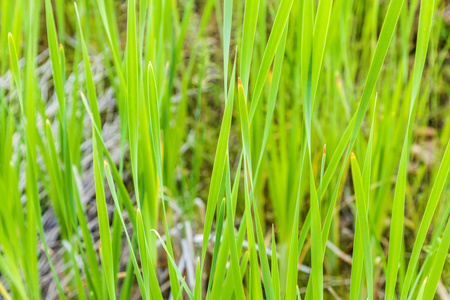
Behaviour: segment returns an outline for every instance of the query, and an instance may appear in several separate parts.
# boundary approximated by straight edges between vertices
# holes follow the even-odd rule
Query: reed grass
[[[170,299],[435,299],[448,297],[450,232],[449,173],[450,168],[449,67],[450,30],[444,1],[266,0],[144,1],[80,0],[73,2],[46,0],[0,0],[0,192],[3,205],[0,214],[0,295],[5,299]]]

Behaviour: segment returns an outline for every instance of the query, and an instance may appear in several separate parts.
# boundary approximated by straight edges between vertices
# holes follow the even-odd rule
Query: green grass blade
[[[176,265],[176,264],[173,258],[170,254],[164,242],[159,234],[156,230],[152,229],[150,230],[157,236],[161,243],[166,253],[169,260],[177,275],[178,279],[181,283],[182,287],[186,292],[189,298],[189,299],[194,300],[194,296],[190,290],[183,277]]]
[[[96,131],[95,123],[93,120],[92,125],[92,139],[94,171],[95,188],[97,203],[98,222],[100,231],[100,237],[102,248],[101,246],[102,269],[105,273],[102,277],[106,282],[107,291],[110,299],[116,299],[115,288],[115,279],[111,237],[109,227],[109,220],[106,203],[103,180],[103,173],[100,169],[100,159],[98,151],[99,148],[97,144],[100,139],[97,138],[100,132]],[[83,93],[81,96],[86,108],[87,108],[87,100],[85,99]],[[88,111],[90,115],[93,118],[92,114]]]
[[[160,287],[157,279],[155,265],[149,252],[149,247],[145,233],[144,224],[142,220],[142,215],[138,209],[136,214],[138,242],[141,260],[141,265],[143,273],[144,290],[146,294],[145,298],[150,299],[163,299],[161,293]]]
[[[154,269],[153,268],[150,263],[150,256],[148,252],[148,247],[147,242],[145,237],[144,226],[141,213],[138,208],[136,216],[137,226],[138,243],[142,269],[144,286],[144,293],[143,298],[150,299],[150,290],[149,292],[150,284],[150,268]]]
[[[272,121],[276,103],[277,94],[281,77],[281,74],[283,65],[285,50],[287,35],[287,26],[286,26],[283,33],[282,39],[276,54],[274,63],[272,79],[270,83],[270,88],[268,104],[268,109],[265,120],[263,138],[260,152],[259,157],[256,168],[254,182],[256,184],[259,171],[265,152],[268,138]]]
[[[200,271],[200,261],[198,257],[196,265],[196,275],[195,280],[194,295],[196,300],[200,300],[202,299],[201,282],[201,275],[202,273]],[[182,289],[180,289],[177,299],[182,299]]]
[[[218,213],[216,221],[217,224],[216,227],[215,241],[214,246],[211,266],[211,270],[210,272],[211,276],[210,280],[208,284],[208,290],[210,290],[210,287],[214,278],[214,273],[216,268],[217,262],[217,258],[222,239],[223,234],[222,233],[223,227],[223,223],[225,211],[226,202],[225,197],[218,206]],[[225,251],[227,255],[225,256],[228,256],[228,249],[227,249],[223,251]],[[219,265],[223,268],[223,260]],[[224,260],[228,258],[224,256]],[[225,248],[228,248],[228,244],[227,247]]]
[[[423,300],[424,294],[425,289],[427,281],[427,279],[426,277],[422,284],[421,289],[420,289],[418,294],[417,296],[417,300]]]
[[[419,228],[414,244],[406,275],[402,294],[402,298],[406,297],[412,280],[413,272],[418,262],[420,253],[422,248],[429,228],[436,208],[444,187],[445,183],[447,180],[450,168],[450,141],[447,145],[444,155],[431,191]]]
[[[350,292],[350,299],[360,299],[360,294],[363,268],[365,248],[366,246],[362,237],[360,222],[358,219],[361,213],[358,213],[356,217],[356,221],[353,250],[352,265],[351,275]],[[363,188],[365,192],[366,213],[368,214],[369,210],[370,187],[371,177],[372,157],[374,126],[376,113],[374,113],[366,152],[362,176]],[[374,112],[376,107],[376,101],[375,99]]]
[[[107,148],[106,147],[105,143],[101,137],[101,133],[100,129],[96,126],[94,117],[90,109],[86,99],[83,93],[80,93],[83,104],[94,127],[95,132],[97,133],[98,138],[98,142],[100,142],[103,148],[106,158],[111,169],[112,175],[118,187],[118,191],[122,201],[127,211],[130,221],[134,228],[136,223],[135,221],[136,217],[135,215],[135,211],[127,190],[124,184],[121,176],[115,165],[113,160]]]
[[[52,60],[53,79],[58,101],[60,108],[60,117],[63,121],[63,115],[61,115],[62,111],[65,111],[65,102],[63,81],[63,77],[59,52],[58,47],[58,42],[54,20],[52,8],[50,0],[45,0],[46,21],[48,41],[50,56],[51,62]]]
[[[250,0],[245,2],[245,6],[243,26],[241,45],[240,66],[240,77],[242,81],[244,86],[244,90],[247,91],[248,87],[250,68],[252,58],[254,39],[256,30],[256,26],[260,4],[260,0]],[[226,33],[224,30],[224,34]],[[224,47],[226,46],[224,43]]]
[[[294,1],[292,0],[282,0],[279,5],[279,7],[273,24],[271,33],[268,40],[260,65],[252,97],[249,116],[249,123],[252,124],[253,119],[256,109],[271,65],[282,36],[284,29],[287,24],[290,12]]]
[[[445,181],[442,177],[447,177],[448,175],[449,164],[450,160],[445,158],[448,155],[445,153],[429,198],[414,244],[413,250],[411,256],[406,273],[401,296],[402,300],[406,299],[411,283],[414,269],[416,267],[420,252],[422,247],[436,207],[441,192]],[[413,84],[411,96],[411,99],[414,104],[418,93],[426,57],[430,35],[435,0],[430,1],[421,1],[418,34],[416,49],[416,54],[413,73]],[[447,153],[448,145],[446,152]]]
[[[272,253],[271,260],[272,278],[272,282],[274,290],[275,299],[278,300],[282,299],[281,298],[280,289],[280,283],[278,266],[278,262],[276,246],[275,233],[274,227],[272,224]]]
[[[216,204],[218,200],[220,186],[225,167],[225,159],[231,124],[232,111],[233,107],[235,79],[235,66],[234,68],[232,78],[230,82],[230,86],[228,96],[225,107],[225,111],[223,117],[214,161],[210,187],[208,195],[207,206],[203,236],[202,249],[202,254],[201,258],[202,266],[201,270],[203,270],[208,242],[215,210]]]
[[[224,6],[223,29],[223,54],[224,60],[223,58],[224,76],[224,87],[225,99],[227,99],[228,83],[228,72],[229,58],[229,54],[231,34],[232,18],[233,0],[225,0],[224,2]]]
[[[450,244],[450,220],[446,227],[439,245],[438,251],[434,260],[433,266],[429,274],[429,275],[424,294],[426,299],[433,299],[440,279],[443,268],[448,256]]]
[[[332,5],[334,0],[322,0],[324,1],[319,1],[317,13],[314,24],[313,34],[312,49],[313,54],[312,55],[312,105],[314,106],[316,94],[317,87],[322,67],[323,58],[327,39],[329,23],[330,23]]]
[[[418,42],[416,50],[416,54],[413,72],[413,83],[410,102],[410,107],[407,128],[403,145],[398,174],[395,189],[394,200],[393,204],[391,222],[387,272],[386,277],[386,297],[391,299],[394,295],[397,278],[398,267],[401,251],[401,242],[403,239],[403,227],[404,213],[405,191],[407,180],[407,171],[409,158],[410,144],[410,137],[412,129],[412,121],[416,103],[416,99],[419,89],[428,46],[429,35],[431,27],[431,22],[433,13],[434,1],[428,1],[423,11],[421,8],[421,17],[420,17]]]
[[[308,73],[306,84],[302,92],[303,104],[303,113],[306,137],[306,145],[308,149],[309,164],[310,198],[311,224],[311,266],[312,290],[314,299],[323,299],[323,255],[324,253],[321,236],[321,217],[319,201],[317,194],[311,157],[312,157],[311,148],[311,128],[312,112],[311,85],[312,75],[311,68],[312,68],[310,55],[308,49],[307,52],[302,54],[302,63],[309,62],[307,66]],[[308,12],[307,6],[305,6],[303,13],[303,26],[310,23],[311,17]],[[301,46],[309,48],[309,45],[306,43]],[[303,69],[306,65],[302,65]],[[304,32],[308,31],[306,28]]]
[[[364,252],[364,256],[366,273],[366,278],[367,282],[368,294],[369,299],[373,299],[373,291],[372,258],[371,247],[370,234],[367,213],[367,206],[365,198],[366,198],[367,191],[364,191],[363,183],[361,174],[360,169],[354,153],[351,157],[352,176],[355,190],[358,215],[357,226],[359,226],[362,236]],[[361,249],[357,249],[357,251],[361,251]],[[359,274],[354,274],[357,276]]]
[[[286,297],[289,298],[295,297],[297,283],[298,281],[298,266],[299,252],[303,246],[304,240],[309,229],[307,226],[303,225],[299,240],[298,232],[299,220],[300,192],[301,194],[301,179],[303,175],[303,170],[306,153],[306,140],[304,139],[302,143],[302,151],[300,163],[300,168],[299,181],[298,185],[296,202],[294,214],[294,220],[292,228],[291,237],[291,241],[289,259],[287,280],[286,293]],[[310,218],[307,218],[308,222],[310,222]]]
[[[133,245],[129,237],[125,222],[121,210],[117,208],[118,215],[120,219],[122,226],[126,236],[129,248],[132,263],[138,283],[139,287],[142,292],[145,288],[139,267],[137,261]],[[105,162],[104,164],[105,172],[107,180],[115,206],[120,209],[120,207],[115,187],[113,177],[111,173],[111,169],[109,164]]]
[[[163,211],[164,224],[167,236],[167,246],[170,256],[173,256],[173,251],[169,231],[168,221],[167,219],[164,192],[164,187],[161,149],[160,118],[159,120],[158,95],[156,85],[156,81],[152,64],[150,61],[148,67],[148,78],[149,98],[150,103],[148,106],[150,110],[149,114],[150,116],[150,132],[154,156],[156,163],[160,189],[160,195],[162,203]],[[180,288],[175,270],[171,264],[169,264],[169,272],[171,284],[171,290],[174,295],[178,294]]]
[[[138,134],[140,93],[139,92],[139,80],[138,75],[139,75],[137,42],[136,23],[135,0],[128,0],[127,31],[127,66],[126,70],[127,76],[127,101],[129,137],[129,143],[131,164],[133,177],[134,188],[136,196],[138,208],[142,207],[141,206],[139,195],[138,166]]]
[[[241,275],[239,267],[239,258],[236,244],[234,228],[234,220],[235,220],[233,204],[233,199],[230,180],[230,170],[228,158],[227,154],[227,160],[226,189],[227,195],[226,199],[227,211],[227,216],[226,220],[227,224],[227,233],[229,237],[230,245],[230,249],[231,265],[230,267],[231,271],[231,275],[233,279],[235,293],[237,298],[241,299],[245,299],[245,296],[241,279]]]
[[[94,117],[95,124],[99,128],[101,128],[100,114],[99,113],[97,97],[91,68],[89,60],[89,57],[86,44],[84,38],[80,19],[77,5],[74,3],[75,10],[77,18],[78,24],[78,28],[81,42],[83,59],[86,79],[86,84],[90,106],[91,111]]]
[[[242,138],[244,146],[244,161],[247,165],[245,170],[247,175],[250,179],[248,186],[246,184],[246,191],[249,195],[247,197],[249,201],[253,204],[253,209],[255,217],[256,234],[260,260],[266,297],[269,299],[275,299],[270,273],[266,250],[265,248],[264,241],[258,209],[256,205],[256,199],[254,199],[253,184],[252,180],[253,176],[252,173],[251,154],[249,128],[249,122],[247,110],[247,105],[244,89],[239,78],[238,92],[239,108],[239,113],[241,124],[242,134]],[[253,228],[248,228],[249,235],[253,235]],[[249,216],[251,219],[250,209],[251,211],[251,206],[249,205],[245,208],[249,210]],[[252,242],[253,238],[249,237],[249,244]],[[249,194],[248,188],[250,188],[250,192]]]
[[[345,170],[345,166],[350,155],[350,152],[354,145],[371,97],[375,87],[376,82],[379,76],[391,40],[397,23],[404,0],[392,0],[389,5],[376,47],[369,70],[361,99],[360,105],[359,105],[349,144],[344,157],[344,162],[342,165],[338,180],[337,182],[339,183]],[[331,220],[336,203],[339,185],[336,185],[328,211],[323,230],[323,240],[327,238],[331,224]],[[327,173],[323,176],[326,177]]]

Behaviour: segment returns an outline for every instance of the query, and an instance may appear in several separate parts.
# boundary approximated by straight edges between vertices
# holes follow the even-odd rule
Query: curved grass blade
[[[169,260],[177,275],[178,279],[181,283],[182,287],[186,292],[189,298],[189,299],[194,300],[194,296],[190,290],[182,275],[177,267],[175,262],[164,242],[159,234],[155,229],[151,229],[150,231],[152,231],[157,236],[161,243],[161,244],[165,251]]]
[[[113,177],[116,182],[121,199],[127,211],[131,223],[135,228],[136,223],[135,219],[136,219],[134,207],[128,194],[128,192],[124,184],[121,176],[114,163],[105,143],[101,137],[101,133],[100,129],[96,126],[95,122],[94,117],[90,109],[86,98],[82,92],[79,92],[84,106],[91,120],[91,124],[93,124],[96,134],[97,132],[98,140],[102,146],[108,162],[110,166]]]

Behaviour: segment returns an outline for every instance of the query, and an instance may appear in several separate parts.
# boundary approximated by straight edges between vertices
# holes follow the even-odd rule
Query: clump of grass
[[[4,299],[130,299],[135,293],[144,299],[325,299],[336,297],[355,299],[433,299],[439,286],[448,286],[450,234],[448,179],[450,167],[448,100],[441,94],[446,87],[448,41],[448,25],[439,13],[446,4],[439,0],[387,1],[302,0],[144,1],[81,0],[76,3],[19,0],[1,2],[0,65],[0,190],[5,205],[0,211],[0,293]],[[52,216],[59,237],[55,240],[49,233],[48,215]],[[115,144],[107,137],[112,122],[117,122]],[[44,282],[43,266],[49,266],[52,283]],[[435,161],[429,161],[425,148],[430,143]],[[41,62],[43,48],[48,48],[48,65]],[[440,298],[449,292],[439,288]]]

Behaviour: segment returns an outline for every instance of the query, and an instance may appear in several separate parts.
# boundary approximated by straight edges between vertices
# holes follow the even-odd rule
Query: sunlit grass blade
[[[301,186],[300,181],[298,185],[297,195],[294,214],[294,221],[292,227],[290,246],[289,259],[286,290],[286,297],[289,298],[295,297],[296,290],[295,289],[298,279],[298,266],[299,253],[303,246],[304,240],[309,229],[305,224],[306,222],[303,224],[301,233],[299,238],[298,232],[299,220],[299,213]],[[304,139],[302,143],[302,149],[300,163],[300,167],[299,182],[301,179],[303,174],[303,170],[306,153],[306,139]],[[310,218],[306,219],[310,221]]]
[[[227,224],[227,233],[229,237],[230,243],[230,253],[231,261],[230,270],[232,275],[236,297],[240,299],[245,299],[245,296],[241,279],[241,275],[239,267],[239,258],[236,244],[234,228],[234,220],[235,220],[233,204],[233,199],[230,180],[230,170],[228,158],[227,154],[227,161],[226,184],[226,194],[227,216],[226,220]]]
[[[151,272],[150,269],[151,267],[153,270],[153,265],[150,264],[150,256],[148,252],[148,247],[144,231],[144,227],[140,210],[138,208],[136,216],[138,218],[136,219],[137,223],[136,226],[137,228],[136,233],[138,236],[138,241],[140,257],[143,276],[144,286],[144,293],[143,298],[150,299],[150,290],[149,292],[150,284],[150,277],[149,273]]]
[[[260,66],[253,93],[252,98],[249,115],[249,124],[251,124],[259,101],[261,96],[262,91],[271,65],[283,33],[285,27],[288,21],[289,16],[294,0],[282,0],[279,5],[279,6],[266,47],[263,56],[261,60]]]
[[[129,248],[132,263],[138,283],[139,287],[141,291],[145,289],[140,270],[137,261],[134,249],[132,242],[129,237],[125,222],[122,213],[120,209],[118,209],[118,215],[120,219],[122,226],[126,236]],[[113,177],[111,173],[111,169],[108,163],[104,162],[104,167],[107,180],[115,206],[120,207],[115,187]]]
[[[211,179],[211,182],[208,195],[207,206],[203,236],[201,262],[202,267],[201,270],[203,270],[208,242],[214,215],[214,211],[218,200],[220,186],[225,167],[225,162],[226,152],[230,131],[234,97],[235,75],[235,70],[233,70],[232,78],[230,82],[230,86],[227,100],[225,104],[225,111],[223,117],[218,140]]]
[[[268,109],[265,120],[263,138],[260,152],[256,167],[254,183],[256,183],[260,168],[265,152],[272,121],[276,103],[277,94],[279,87],[285,52],[286,41],[287,37],[287,25],[284,30],[280,44],[275,57],[273,70],[272,77],[270,83],[270,88],[268,104]]]
[[[302,90],[304,129],[306,135],[306,139],[304,138],[303,146],[308,148],[309,167],[310,197],[311,225],[311,265],[312,291],[314,299],[323,299],[323,255],[324,251],[321,236],[321,218],[320,207],[315,184],[314,172],[312,164],[311,141],[312,110],[311,85],[312,76],[311,53],[308,49],[311,49],[311,45],[303,39],[302,45],[307,48],[302,54],[302,68],[306,68],[307,72],[307,78]],[[305,4],[303,14],[303,27],[311,22],[312,18],[307,4]],[[303,32],[308,36],[312,33],[306,27]],[[310,7],[313,4],[309,3]]]
[[[334,0],[319,1],[317,12],[314,24],[313,34],[312,49],[312,92],[312,105],[314,106],[316,96],[316,92],[319,79],[322,67],[322,63],[327,39],[329,23],[330,23],[332,5]]]
[[[220,290],[216,287],[222,286],[222,278],[215,277],[216,291],[211,292],[211,298],[218,297],[220,293],[220,299],[230,299],[235,291],[236,288],[233,289],[236,278],[241,278],[240,284],[242,287],[242,278],[239,266],[239,260],[238,263],[238,271],[239,269],[238,277],[234,277],[235,272],[230,271],[226,273],[225,282],[223,285],[223,290]],[[233,216],[236,210],[237,200],[240,178],[241,167],[242,159],[242,154],[241,156],[234,179],[233,186],[231,192],[231,197],[227,196],[226,197],[231,199]],[[240,230],[237,237],[235,236],[233,227],[233,239],[236,239],[235,243],[236,245],[236,255],[238,259],[242,249],[242,243],[240,243],[241,235],[245,234],[245,214],[241,221]],[[224,236],[221,247],[225,247],[228,243],[232,244],[233,243],[230,238],[231,231],[228,225],[229,220],[227,220],[226,228],[226,232]],[[234,249],[230,248],[230,257],[233,255],[232,250]],[[224,261],[228,260],[226,256],[223,260]],[[231,265],[233,262],[233,258],[231,258]],[[238,295],[241,292],[237,291]],[[227,166],[227,170],[230,168]],[[224,294],[223,291],[226,291]]]
[[[224,0],[223,34],[223,55],[224,59],[223,63],[224,69],[224,87],[225,99],[227,99],[228,83],[228,72],[229,58],[229,54],[231,34],[232,18],[233,0]]]
[[[149,114],[150,116],[150,132],[154,156],[156,163],[157,170],[163,211],[164,225],[166,231],[167,237],[166,241],[169,254],[168,256],[173,256],[173,252],[172,245],[169,233],[169,228],[168,224],[164,194],[163,168],[162,165],[161,143],[160,124],[158,101],[158,95],[155,76],[152,64],[150,61],[148,67],[148,86],[149,96],[148,98],[150,102],[148,106],[150,110]],[[177,294],[180,288],[173,265],[169,265],[169,272],[171,284],[171,290],[173,294]]]
[[[164,242],[159,234],[156,230],[152,229],[150,230],[157,236],[161,243],[167,255],[168,259],[170,263],[174,269],[177,275],[178,279],[181,283],[182,287],[188,295],[189,299],[194,300],[194,296],[190,290],[182,275],[179,270],[173,258],[170,254]]]
[[[244,90],[247,91],[248,89],[249,75],[250,71],[250,67],[252,59],[253,47],[254,40],[258,15],[260,4],[260,0],[251,0],[245,2],[245,8],[243,20],[242,38],[241,43],[241,47],[240,64],[239,62],[240,70],[239,76],[243,82]],[[226,33],[224,30],[224,34]],[[226,46],[224,43],[224,47]]]
[[[438,251],[434,260],[434,263],[429,275],[424,294],[424,299],[433,299],[441,276],[444,265],[447,259],[450,245],[450,220],[447,224],[439,245]]]
[[[228,262],[230,240],[228,234],[225,234],[222,239],[216,242],[216,244],[220,244],[219,252],[216,261],[215,270],[211,269],[210,273],[210,277],[207,288],[207,299],[213,299],[217,298],[222,294],[223,289],[225,274],[227,270],[226,265],[227,260]],[[221,201],[222,206],[226,200]]]
[[[447,180],[450,168],[450,142],[449,142],[446,149],[429,197],[419,228],[414,244],[406,275],[402,293],[402,299],[406,299],[413,276],[413,272],[418,262],[420,253],[423,245],[430,225],[437,205],[444,187],[444,185]]]
[[[413,249],[406,273],[401,294],[401,300],[406,299],[410,286],[412,280],[413,272],[417,264],[418,258],[434,213],[438,201],[443,188],[443,185],[446,180],[450,166],[450,154],[446,154],[449,152],[448,145],[446,151],[434,183],[415,241]],[[434,9],[434,0],[430,1],[422,1],[420,7],[419,26],[413,74],[413,83],[411,96],[411,100],[414,104],[419,91],[420,83],[425,62],[428,46]],[[409,132],[410,125],[407,127]]]
[[[201,283],[200,260],[199,258],[197,259],[196,268],[195,286],[194,289],[194,296],[196,300],[201,300],[202,298]],[[180,289],[177,299],[182,299],[182,289]]]
[[[111,237],[109,227],[109,220],[105,196],[103,180],[104,180],[101,169],[103,170],[100,165],[100,159],[98,151],[99,147],[97,145],[98,142],[97,133],[95,129],[95,122],[92,122],[92,140],[94,171],[95,187],[97,207],[98,221],[100,231],[101,249],[102,264],[102,269],[106,274],[102,275],[106,282],[108,294],[110,299],[116,299],[115,286],[115,278],[112,251]],[[82,93],[81,95],[83,100],[87,108],[87,102]]]
[[[34,118],[29,115],[36,112],[27,110],[27,116],[25,116],[24,101],[23,102],[21,79],[19,71],[17,54],[14,40],[10,32],[8,35],[8,46],[10,53],[10,60],[13,70],[13,77],[16,85],[19,91],[18,94],[20,107],[22,116],[21,117],[22,123],[25,128],[25,142],[27,157],[25,161],[26,165],[26,197],[27,195],[26,208],[27,232],[23,232],[26,236],[24,243],[25,272],[24,276],[28,287],[28,296],[40,299],[41,295],[39,288],[38,267],[37,257],[35,251],[37,247],[37,233],[39,233],[41,240],[50,268],[59,295],[62,299],[66,299],[60,282],[50,255],[47,243],[45,238],[41,215],[37,183],[36,166],[36,162],[34,158],[36,155],[34,140],[32,137],[34,133],[34,124],[30,123]],[[18,292],[23,295],[25,294],[24,287],[21,282],[14,282],[18,288]],[[28,69],[28,74],[33,69]],[[26,99],[31,101],[35,99]],[[12,276],[9,277],[14,281]]]
[[[419,33],[416,50],[416,54],[413,72],[413,82],[410,103],[410,107],[407,126],[404,140],[395,190],[391,221],[389,250],[388,255],[388,261],[386,279],[386,297],[391,299],[394,295],[397,278],[398,266],[401,253],[401,242],[403,239],[403,227],[404,213],[405,191],[407,180],[407,171],[409,158],[410,144],[410,138],[412,127],[412,122],[416,105],[416,100],[420,85],[420,82],[425,61],[433,13],[434,1],[427,1],[426,4],[422,3],[421,8],[419,26]]]
[[[48,42],[49,46],[50,58],[52,62],[53,78],[55,90],[60,108],[60,118],[62,121],[65,117],[62,113],[65,109],[66,106],[64,94],[63,77],[59,52],[58,46],[58,42],[54,20],[53,15],[52,6],[50,0],[45,0],[46,21],[47,29]]]
[[[217,258],[222,239],[223,234],[222,233],[224,221],[225,208],[226,204],[226,199],[224,198],[218,206],[217,209],[218,212],[216,221],[217,223],[216,227],[215,240],[212,259],[211,268],[211,277],[208,284],[208,289],[209,291],[211,286],[214,279],[214,274],[217,264]],[[225,275],[224,263],[228,256],[228,245],[227,243],[226,250],[222,248],[223,252],[223,259],[219,265],[219,268],[223,268],[222,274]]]
[[[113,62],[118,76],[122,92],[127,92],[127,82],[123,73],[122,67],[120,59],[119,47],[119,43],[117,39],[117,34],[116,29],[113,25],[115,20],[111,20],[111,15],[108,19],[108,12],[110,12],[105,4],[105,0],[98,0],[96,1],[101,20],[108,38],[110,49],[112,53]]]
[[[75,10],[77,18],[78,24],[78,28],[80,36],[82,51],[84,65],[86,80],[86,84],[91,112],[92,112],[96,126],[100,129],[101,128],[101,124],[98,106],[97,96],[94,82],[91,67],[89,60],[89,57],[86,44],[85,42],[82,28],[79,14],[77,5],[74,3]],[[102,156],[102,150],[99,155]]]
[[[447,53],[450,48],[443,1],[247,0],[78,0],[72,5],[55,0],[0,0],[0,159],[0,298],[10,299],[163,299],[314,299],[429,299],[446,294],[441,287],[448,285],[450,232],[447,183],[450,175],[450,129],[446,96]]]
[[[275,236],[275,230],[273,224],[272,226],[272,249],[271,264],[272,278],[272,282],[274,290],[274,295],[276,300],[280,300],[281,299],[280,288],[280,283],[278,265],[278,261],[276,245]]]
[[[247,178],[252,178],[251,154],[249,132],[249,124],[246,99],[241,80],[238,77],[238,95],[239,117],[241,125],[241,136],[243,147],[244,177],[244,181],[245,191],[244,195],[245,199],[245,209],[248,244],[250,256],[250,279],[249,288],[250,296],[254,298],[262,298],[262,292],[260,278],[260,274],[256,250],[256,246],[254,234],[252,214],[252,205],[251,190],[253,189],[251,181]]]
[[[140,94],[139,91],[139,82],[138,75],[139,75],[137,42],[136,23],[135,0],[128,0],[127,29],[127,65],[126,69],[127,77],[126,75],[127,83],[127,102],[129,138],[128,139],[129,143],[131,164],[133,177],[134,189],[136,196],[138,209],[141,205],[139,196],[138,163],[138,135],[139,113]]]
[[[251,218],[251,208],[253,207],[255,218],[256,234],[263,279],[266,296],[269,299],[274,299],[274,295],[267,256],[259,215],[258,209],[256,205],[256,200],[254,197],[253,188],[251,154],[249,128],[249,122],[247,110],[247,103],[243,86],[239,77],[238,91],[239,115],[241,124],[244,153],[245,181],[249,181],[245,185],[246,199],[247,225],[249,243],[249,247],[255,247],[253,233],[252,222],[248,222]],[[257,266],[251,262],[253,271]],[[258,286],[257,290],[259,290],[259,283]],[[256,277],[255,280],[254,278],[256,286]]]
[[[362,236],[360,221],[358,221],[359,212],[356,217],[355,228],[355,232],[353,246],[352,266],[350,288],[350,299],[360,299],[363,266],[365,250],[361,250],[372,245],[365,245]],[[366,214],[369,214],[370,200],[369,202],[370,194],[371,173],[372,167],[372,156],[373,144],[374,126],[376,113],[374,113],[371,126],[368,144],[367,146],[362,177],[362,182],[365,195]],[[374,111],[376,111],[376,101],[375,99]]]
[[[427,278],[424,279],[426,280],[424,280],[417,296],[417,300],[422,300],[424,296],[424,293],[427,281]]]
[[[358,217],[357,222],[357,226],[359,226],[362,235],[365,266],[368,292],[368,298],[373,300],[373,293],[372,256],[370,234],[367,213],[367,204],[365,199],[368,191],[364,191],[363,183],[361,174],[360,169],[354,153],[351,157],[351,162],[352,176],[355,190],[355,194],[357,206]],[[361,249],[357,249],[357,251],[361,251]],[[360,274],[355,274],[356,277]]]
[[[375,50],[364,87],[363,93],[361,99],[357,112],[356,118],[349,144],[347,148],[343,163],[339,174],[338,183],[341,181],[350,152],[354,144],[369,103],[369,101],[372,95],[384,61],[397,23],[404,0],[392,0],[389,5],[381,31],[378,39],[377,46]],[[322,234],[322,240],[324,240],[328,237],[331,220],[335,207],[338,194],[338,189],[339,185],[336,185],[329,206]]]
[[[6,300],[12,300],[11,296],[10,296],[6,290],[5,286],[0,282],[0,293],[4,298]]]
[[[144,291],[146,292],[145,298],[150,299],[162,299],[161,290],[160,290],[156,275],[154,261],[153,263],[149,252],[149,248],[148,244],[144,230],[144,224],[142,220],[142,215],[138,209],[136,216],[137,228],[138,241],[141,261],[141,265],[143,272]]]

